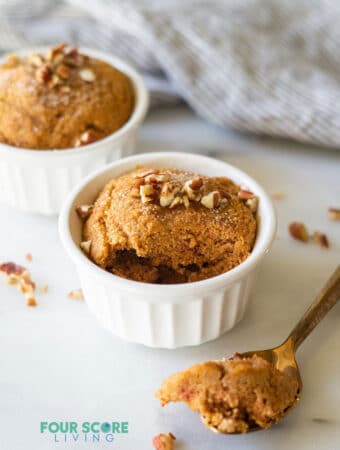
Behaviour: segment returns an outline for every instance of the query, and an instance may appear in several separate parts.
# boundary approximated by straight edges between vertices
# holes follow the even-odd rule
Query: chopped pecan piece
[[[19,276],[26,272],[26,268],[20,265],[16,264],[12,262],[8,262],[0,264],[0,272],[3,272],[8,275],[15,275]]]
[[[165,182],[169,181],[171,175],[163,173],[165,174],[150,174],[146,176],[145,177],[145,182],[148,184],[156,184]]]
[[[35,297],[33,296],[29,296],[26,298],[26,302],[27,306],[32,307],[33,307],[37,306],[37,302]]]
[[[76,208],[76,212],[81,219],[87,219],[91,214],[93,210],[94,205],[81,205]]]
[[[77,289],[79,290],[74,290],[69,292],[68,294],[68,298],[70,299],[74,299],[79,300],[83,299],[83,293],[81,289]]]
[[[309,240],[309,235],[307,231],[306,226],[301,222],[291,222],[289,226],[289,232],[292,237],[297,240],[299,240],[303,242],[308,242]]]
[[[193,190],[195,191],[200,190],[200,189],[203,185],[203,179],[200,177],[195,177],[195,178],[191,180],[188,182],[188,186]]]
[[[322,247],[327,248],[329,248],[329,241],[326,235],[327,234],[322,233],[318,231],[315,231],[312,236],[315,243],[316,243]]]
[[[250,209],[253,214],[257,214],[256,213],[258,209],[258,204],[259,202],[258,197],[254,196],[254,197],[247,199],[245,203]]]
[[[99,139],[98,134],[93,130],[89,130],[91,129],[87,130],[77,139],[75,143],[75,147],[77,147],[89,144],[95,142]]]
[[[85,253],[88,255],[90,253],[91,245],[92,241],[90,240],[86,241],[84,241],[80,243],[80,247],[84,252]]]
[[[173,208],[184,203],[183,198],[179,196],[175,197],[174,199],[171,203],[169,207],[172,209]]]
[[[52,76],[52,70],[49,64],[47,63],[45,63],[37,69],[35,73],[35,74],[37,81],[43,84],[45,84],[49,82],[51,80]]]
[[[328,209],[328,215],[331,220],[340,220],[340,208],[337,208],[331,207],[329,208]]]
[[[141,172],[134,175],[134,178],[138,178],[137,179],[141,178],[145,178],[146,176],[154,174],[154,172],[150,170],[146,170],[143,172]]]
[[[213,191],[208,194],[202,197],[201,202],[202,205],[209,209],[213,209],[217,207],[221,198],[220,193],[217,191]]]
[[[238,192],[238,197],[241,199],[247,200],[252,198],[254,197],[254,193],[248,190],[243,190],[243,189]]]
[[[33,294],[36,288],[35,283],[33,282],[27,269],[17,264],[10,262],[6,263],[0,264],[0,272],[7,274],[7,280],[6,280],[8,284],[17,285],[20,292],[24,294],[28,306],[36,306],[37,304],[36,300]]]
[[[173,450],[174,448],[174,442],[177,438],[171,433],[160,433],[154,437],[152,442],[155,449],[156,450]]]
[[[52,88],[60,84],[61,80],[59,76],[54,73],[53,73],[51,77],[47,82],[48,86],[51,88]]]
[[[177,187],[173,184],[169,182],[167,182],[162,186],[160,194],[160,206],[164,207],[169,206],[174,202],[175,196],[179,191],[179,187]]]
[[[56,74],[63,79],[68,79],[70,75],[70,70],[68,66],[64,64],[60,64],[56,69]]]
[[[190,200],[196,201],[200,201],[201,197],[201,195],[200,191],[203,185],[203,180],[201,177],[197,177],[193,179],[186,181],[183,187],[183,190],[187,195]]]
[[[190,206],[190,202],[188,196],[184,195],[182,198],[183,203],[186,209],[187,208]]]
[[[142,203],[145,203],[143,204],[150,202],[154,199],[155,191],[154,187],[150,184],[146,185],[141,185],[140,188],[140,195]]]
[[[85,68],[79,71],[79,75],[80,77],[83,81],[91,83],[95,81],[96,77],[95,72],[94,74],[93,70]]]
[[[60,43],[62,44],[59,44],[49,50],[46,56],[46,59],[50,61],[55,62],[56,60],[59,55],[63,55],[66,44],[64,43]],[[58,57],[58,61],[60,60]]]

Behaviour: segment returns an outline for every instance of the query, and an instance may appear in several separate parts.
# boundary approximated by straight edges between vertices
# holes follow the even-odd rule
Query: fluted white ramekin
[[[133,113],[129,119],[120,129],[103,139],[83,147],[59,150],[38,150],[24,149],[0,143],[0,202],[6,204],[23,211],[51,215],[59,213],[62,203],[71,190],[88,174],[113,161],[132,153],[135,147],[136,135],[148,109],[149,96],[142,78],[134,69],[118,58],[96,51],[81,47],[80,52],[105,61],[122,71],[131,79],[135,93],[135,105]],[[24,56],[32,51],[17,52]],[[38,48],[39,52],[47,49]]]
[[[114,163],[90,176],[72,192],[63,207],[59,221],[59,230],[64,247],[76,265],[84,295],[90,309],[98,319],[101,325],[123,339],[153,347],[173,348],[200,344],[218,337],[231,328],[242,318],[252,290],[255,277],[259,264],[271,246],[276,230],[276,219],[271,200],[259,184],[246,174],[233,166],[217,160],[199,155],[172,152],[170,153],[153,153],[133,156]],[[258,225],[257,237],[252,253],[243,263],[226,273],[203,281],[173,285],[157,285],[131,281],[109,273],[95,265],[78,247],[81,240],[82,224],[75,211],[76,207],[83,204],[92,204],[99,192],[110,179],[134,169],[137,165],[144,166],[180,168],[211,176],[225,176],[259,196]]]

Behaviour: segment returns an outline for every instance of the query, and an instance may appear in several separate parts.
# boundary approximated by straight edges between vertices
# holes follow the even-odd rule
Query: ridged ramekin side
[[[126,340],[152,347],[169,348],[197,345],[217,338],[235,326],[243,317],[249,298],[254,279],[255,271],[251,272],[242,279],[228,286],[208,292],[201,296],[197,295],[184,300],[180,295],[176,296],[176,302],[169,302],[157,297],[157,288],[153,298],[128,292],[118,285],[105,285],[91,273],[85,270],[79,272],[81,283],[85,298],[91,311],[97,318],[100,324],[117,336]]]
[[[45,215],[53,215],[58,214],[65,199],[73,188],[85,177],[90,173],[111,162],[131,154],[134,149],[136,138],[136,130],[116,143],[107,143],[106,146],[84,156],[80,153],[72,158],[62,158],[48,161],[42,153],[31,158],[27,158],[25,154],[16,156],[16,158],[0,158],[0,202],[26,212],[39,213]]]

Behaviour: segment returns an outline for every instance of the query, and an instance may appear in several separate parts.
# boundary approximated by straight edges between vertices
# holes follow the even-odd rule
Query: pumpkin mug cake
[[[148,95],[141,77],[129,66],[119,59],[96,51],[76,48],[61,44],[49,49],[19,52],[5,57],[0,65],[0,171],[2,175],[0,182],[0,201],[25,211],[53,214],[58,213],[63,200],[72,187],[91,171],[132,152],[135,145],[136,133],[144,117],[148,104]]]
[[[268,251],[275,233],[275,216],[270,198],[253,179],[233,166],[215,159],[188,153],[161,152],[144,154],[122,159],[95,173],[81,184],[66,201],[59,220],[60,234],[64,245],[77,267],[85,300],[102,325],[124,339],[155,347],[173,348],[188,345],[196,345],[215,338],[232,328],[243,316],[249,299],[259,263]]]
[[[76,208],[81,217],[86,219],[84,224],[82,248],[96,264],[113,274],[137,281],[166,284],[191,282],[206,279],[228,271],[246,259],[252,250],[256,234],[256,224],[257,198],[253,193],[243,190],[229,179],[225,177],[210,177],[182,170],[171,168],[144,167],[109,181],[101,192],[93,205],[83,205]]]
[[[131,115],[134,104],[134,91],[129,77],[104,61],[82,54],[75,48],[61,44],[43,53],[32,53],[24,57],[10,54],[0,68],[0,142],[18,147],[36,149],[62,149],[76,147],[94,142],[112,133],[125,124]]]

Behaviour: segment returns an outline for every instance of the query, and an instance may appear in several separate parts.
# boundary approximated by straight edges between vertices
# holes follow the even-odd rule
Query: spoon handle
[[[339,265],[335,271],[321,290],[314,301],[297,324],[292,331],[288,339],[292,341],[295,350],[296,350],[324,317],[337,302],[340,298],[340,267]]]

